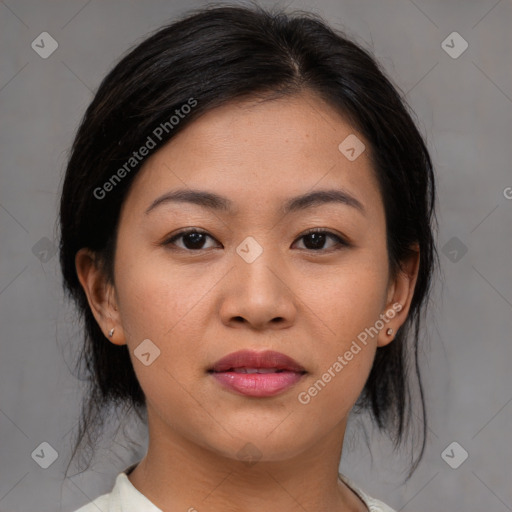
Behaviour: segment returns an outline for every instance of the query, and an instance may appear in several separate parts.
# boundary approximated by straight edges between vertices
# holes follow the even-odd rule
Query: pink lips
[[[216,380],[226,387],[243,395],[257,397],[268,397],[273,396],[289,388],[298,382],[306,372],[304,368],[291,358],[281,353],[273,351],[256,352],[247,350],[243,350],[228,355],[215,363],[209,372]]]

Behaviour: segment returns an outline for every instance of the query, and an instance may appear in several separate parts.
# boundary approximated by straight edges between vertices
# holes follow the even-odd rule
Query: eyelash
[[[329,249],[301,249],[309,252],[318,253],[327,253],[351,246],[344,238],[330,231],[320,228],[313,228],[302,234],[297,240],[299,240],[311,234],[324,234],[333,239],[337,242],[337,245]],[[192,229],[187,229],[179,232],[170,238],[165,240],[162,245],[166,246],[173,245],[175,241],[189,234],[195,233],[196,234],[203,234],[214,240],[216,240],[204,230],[194,228]],[[189,252],[198,252],[210,249],[190,249],[181,247],[177,247],[177,249]]]

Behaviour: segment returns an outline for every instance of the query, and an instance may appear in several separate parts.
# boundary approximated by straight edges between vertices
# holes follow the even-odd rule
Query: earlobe
[[[91,250],[86,248],[81,248],[77,253],[75,257],[75,267],[79,281],[86,295],[91,310],[98,324],[104,333],[106,338],[111,342],[118,345],[122,345],[126,344],[121,325],[118,309],[115,302],[113,285],[108,280],[101,268],[98,261],[97,255]]]
[[[389,287],[386,307],[384,313],[389,320],[385,328],[383,328],[379,334],[377,346],[384,346],[390,343],[396,335],[396,333],[406,320],[409,312],[418,276],[420,258],[419,245],[416,243],[410,247],[411,252],[408,257],[401,262],[401,267],[396,276],[391,282]]]

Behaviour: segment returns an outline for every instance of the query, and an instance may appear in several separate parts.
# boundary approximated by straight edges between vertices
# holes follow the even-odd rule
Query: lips
[[[256,352],[248,350],[244,350],[230,354],[216,362],[208,371],[220,384],[239,394],[256,397],[264,397],[273,396],[284,391],[295,384],[307,373],[304,367],[291,358],[281,353],[273,351]]]
[[[290,371],[300,373],[305,372],[305,368],[300,365],[293,359],[281,353],[273,351],[256,352],[247,350],[243,350],[228,355],[216,362],[210,370],[213,372],[224,372],[230,370],[252,369],[269,370],[276,370]]]

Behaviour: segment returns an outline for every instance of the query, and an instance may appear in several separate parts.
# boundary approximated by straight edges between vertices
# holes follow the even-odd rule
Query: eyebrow
[[[161,205],[169,203],[188,203],[197,205],[207,209],[223,212],[231,212],[233,208],[233,202],[227,198],[211,192],[194,189],[178,189],[167,193],[154,200],[144,213],[148,214],[156,208]],[[332,203],[342,204],[354,208],[364,215],[366,215],[366,211],[362,203],[357,199],[346,191],[338,189],[326,189],[307,193],[287,200],[284,204],[282,210],[286,214],[304,210],[325,204]]]

